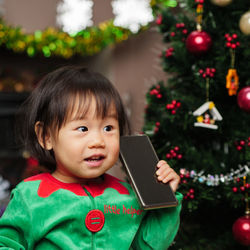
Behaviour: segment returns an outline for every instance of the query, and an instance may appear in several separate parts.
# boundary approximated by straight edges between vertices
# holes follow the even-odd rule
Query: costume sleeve
[[[144,218],[136,235],[131,248],[137,250],[141,249],[146,250],[150,249],[157,250],[166,250],[170,245],[174,239],[177,233],[179,227],[180,221],[181,202],[183,197],[180,193],[176,192],[176,197],[178,201],[178,205],[175,207],[154,210],[148,211]]]
[[[30,241],[30,234],[32,231],[30,220],[30,216],[29,212],[28,207],[20,192],[16,189],[14,189],[11,195],[11,199],[3,215],[0,220],[0,249],[7,249],[22,250],[29,249]]]

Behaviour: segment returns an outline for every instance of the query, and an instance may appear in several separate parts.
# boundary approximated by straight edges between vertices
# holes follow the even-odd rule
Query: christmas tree
[[[147,102],[143,132],[148,134],[160,158],[165,160],[181,175],[181,182],[179,190],[184,196],[180,230],[171,249],[246,249],[250,244],[250,222],[248,202],[250,175],[250,74],[249,66],[250,50],[250,0],[179,0],[176,8],[171,9],[155,8],[157,15],[156,22],[161,33],[166,47],[160,55],[163,69],[168,74],[168,80],[156,83],[149,90],[146,96]]]

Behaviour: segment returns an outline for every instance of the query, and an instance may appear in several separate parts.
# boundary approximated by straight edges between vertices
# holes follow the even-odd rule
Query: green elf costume
[[[178,230],[182,196],[180,193],[175,193],[179,203],[177,207],[168,208],[145,211],[142,210],[132,189],[129,184],[105,173],[101,181],[92,181],[83,186],[75,183],[65,183],[61,182],[48,173],[44,173],[26,179],[18,185],[12,192],[10,202],[0,221],[0,249],[51,250],[58,249],[72,250],[79,249],[105,249],[112,250],[145,249],[163,250],[167,249],[173,240]]]

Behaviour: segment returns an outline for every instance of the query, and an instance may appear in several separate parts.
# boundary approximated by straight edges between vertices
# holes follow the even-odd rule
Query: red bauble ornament
[[[246,87],[245,87],[240,90],[237,97],[237,101],[240,108],[247,112],[250,112],[250,86]]]
[[[239,242],[241,244],[245,246],[250,246],[250,217],[249,215],[245,215],[236,220],[234,224],[233,225],[232,229],[235,240]]]
[[[204,31],[192,31],[188,36],[186,40],[186,47],[188,50],[190,52],[196,55],[198,55],[206,53],[210,48],[212,44],[212,40],[209,34]]]

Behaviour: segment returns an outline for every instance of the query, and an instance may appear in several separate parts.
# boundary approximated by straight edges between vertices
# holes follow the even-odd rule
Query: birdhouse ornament
[[[205,103],[196,110],[193,113],[194,116],[197,116],[197,122],[194,123],[194,126],[197,127],[202,127],[212,129],[218,129],[218,126],[214,123],[217,121],[221,121],[222,119],[222,117],[216,108],[214,103],[210,101],[209,101]]]
[[[201,69],[199,71],[200,76],[205,79],[206,79],[206,102],[196,110],[193,113],[194,116],[196,116],[196,121],[194,124],[195,127],[202,127],[212,129],[218,129],[218,126],[214,123],[217,121],[221,121],[222,117],[219,112],[216,108],[214,102],[210,101],[209,100],[209,80],[214,77],[216,70],[215,68],[206,68],[205,70]]]

